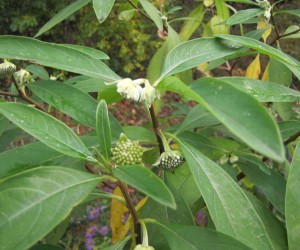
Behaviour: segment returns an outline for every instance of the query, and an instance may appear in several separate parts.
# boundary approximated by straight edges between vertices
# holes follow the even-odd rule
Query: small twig
[[[18,92],[18,96],[16,97],[18,97],[31,104],[32,104],[37,108],[46,113],[48,112],[41,106],[41,105],[30,98],[20,89],[16,80],[14,76],[12,74],[12,80],[14,85]]]
[[[9,92],[5,92],[0,90],[0,95],[8,96],[15,97],[19,97],[19,95],[18,94],[14,94]]]
[[[298,131],[298,132],[291,136],[291,137],[284,141],[284,145],[286,146],[290,143],[296,140],[300,135],[300,131]]]
[[[276,39],[275,39],[269,44],[272,45],[278,40],[285,37],[289,36],[293,34],[295,34],[299,32],[300,32],[300,28],[296,30],[292,32],[291,32],[281,35],[277,36]]]
[[[137,212],[130,196],[127,187],[122,181],[118,180],[116,183],[120,189],[125,199],[127,206],[128,209],[133,219],[134,232],[137,236],[136,237],[136,244],[141,244],[141,233],[139,219],[137,213]]]
[[[281,36],[280,35],[277,25],[275,21],[275,19],[273,15],[273,12],[271,12],[271,20],[274,26],[275,31],[277,38]]]
[[[130,0],[127,0],[130,5],[134,8],[146,18],[147,18],[147,19],[152,21],[152,19],[145,13],[136,5]]]
[[[159,145],[159,148],[160,154],[164,152],[164,148],[162,140],[160,136],[159,122],[158,121],[155,111],[154,105],[153,103],[149,109],[151,118],[154,131],[157,141]]]

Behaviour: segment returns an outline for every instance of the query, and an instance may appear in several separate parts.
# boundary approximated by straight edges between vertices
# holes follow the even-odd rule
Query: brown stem
[[[12,80],[14,85],[18,92],[18,97],[29,103],[34,105],[34,106],[42,111],[47,113],[47,112],[41,105],[30,98],[20,89],[14,76],[12,74]]]
[[[300,29],[298,29],[292,32],[287,33],[282,35],[277,36],[276,39],[275,39],[269,44],[272,45],[278,40],[282,38],[286,37],[290,35],[295,34],[299,32],[300,32]]]
[[[120,189],[125,199],[127,206],[128,209],[133,219],[134,231],[134,232],[137,236],[136,237],[136,244],[141,244],[141,232],[138,215],[129,193],[127,187],[122,181],[118,180],[116,183]]]
[[[154,131],[157,141],[159,145],[159,150],[161,155],[164,151],[164,148],[162,140],[160,136],[160,134],[159,123],[156,115],[155,110],[154,104],[153,103],[149,109],[151,118]]]
[[[280,34],[276,23],[273,15],[273,12],[271,12],[271,20],[274,26],[275,31],[277,38],[280,37]]]
[[[5,92],[0,90],[0,95],[9,96],[15,97],[19,97],[19,95],[18,94],[8,93],[10,92]]]
[[[300,131],[299,131],[293,135],[285,141],[284,140],[284,144],[285,146],[294,141],[300,136]]]
[[[130,5],[134,8],[146,18],[147,18],[147,19],[152,21],[152,19],[145,13],[136,5],[130,0],[127,0]]]

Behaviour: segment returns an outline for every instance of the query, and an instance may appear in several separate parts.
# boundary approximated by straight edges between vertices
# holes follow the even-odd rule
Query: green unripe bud
[[[159,157],[158,161],[153,165],[160,169],[172,171],[179,167],[184,161],[183,157],[182,157],[180,152],[178,151],[169,150],[161,154],[160,159]]]
[[[142,163],[142,157],[144,152],[144,148],[140,146],[138,141],[132,141],[129,139],[123,134],[122,133],[118,142],[115,147],[111,149],[112,154],[112,158],[117,165],[130,165]]]

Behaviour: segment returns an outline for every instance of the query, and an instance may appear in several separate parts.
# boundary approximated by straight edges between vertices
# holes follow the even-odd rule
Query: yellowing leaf
[[[116,199],[112,199],[111,203],[110,218],[110,225],[112,232],[112,243],[115,243],[123,239],[129,230],[130,226],[128,223],[123,224],[125,213],[129,211],[128,210],[126,206],[122,203]],[[117,187],[113,192],[113,194],[119,196],[123,197],[121,190]]]
[[[225,24],[225,20],[222,18],[216,15],[214,16],[213,16],[209,23],[210,23],[211,29],[214,35],[219,34],[229,34],[229,26],[226,26]]]
[[[272,26],[264,20],[260,20],[262,21],[259,21],[257,25],[257,29],[266,29],[266,30],[262,36],[263,39],[266,44],[266,41],[269,35],[271,34],[272,30]]]
[[[260,73],[261,73],[261,69],[259,57],[259,54],[258,54],[255,59],[251,62],[246,71],[246,75],[244,75],[248,78],[259,79]]]
[[[269,80],[269,62],[267,66],[268,67],[266,67],[262,77],[262,80],[267,81]]]

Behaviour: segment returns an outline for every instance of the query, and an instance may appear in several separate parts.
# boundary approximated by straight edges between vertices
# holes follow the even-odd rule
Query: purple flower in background
[[[85,238],[90,239],[92,239],[96,232],[98,231],[98,227],[94,225],[95,226],[92,226],[88,228],[87,229],[85,234]]]
[[[203,227],[207,226],[208,220],[206,213],[202,210],[199,210],[196,216],[196,218],[195,218],[198,225]]]
[[[92,250],[95,244],[94,240],[91,238],[87,238],[86,241],[85,246],[87,250]]]
[[[99,234],[102,236],[104,236],[108,235],[109,231],[109,227],[106,225],[102,226],[101,227],[99,230]]]
[[[98,218],[100,210],[101,209],[97,207],[97,208],[94,207],[90,209],[88,213],[88,216],[90,220],[94,220],[94,219]]]

